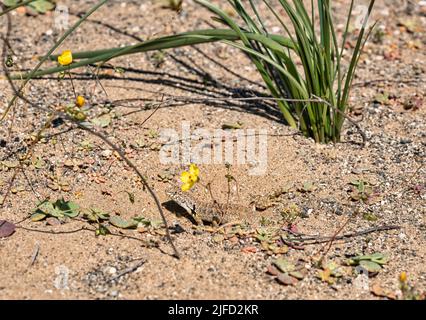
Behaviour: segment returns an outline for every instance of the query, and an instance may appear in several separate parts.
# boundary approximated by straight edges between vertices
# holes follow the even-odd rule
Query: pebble
[[[301,217],[304,218],[310,218],[308,217],[312,214],[313,210],[312,208],[308,208],[304,207],[302,208]]]
[[[114,267],[108,267],[106,271],[110,274],[113,275],[117,273],[117,269]]]
[[[407,238],[407,236],[403,233],[401,233],[397,236],[402,240],[403,240]]]
[[[102,157],[107,158],[111,157],[111,156],[113,153],[113,151],[108,149],[103,151],[102,150],[101,155]]]

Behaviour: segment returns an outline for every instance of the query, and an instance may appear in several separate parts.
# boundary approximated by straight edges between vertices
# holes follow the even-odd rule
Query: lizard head
[[[167,196],[172,197],[177,194],[178,194],[180,190],[179,186],[175,185],[171,185],[173,184],[169,185],[166,189],[165,192]]]

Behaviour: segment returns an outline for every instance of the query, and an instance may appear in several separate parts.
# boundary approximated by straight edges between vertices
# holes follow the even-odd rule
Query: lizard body
[[[227,223],[234,219],[239,217],[242,211],[247,211],[247,208],[233,204],[223,204],[211,201],[209,204],[204,201],[198,201],[192,196],[190,192],[183,192],[177,187],[172,187],[165,192],[170,198],[172,200],[186,211],[189,215],[193,217],[197,225],[202,225],[205,223],[213,225],[219,225]]]

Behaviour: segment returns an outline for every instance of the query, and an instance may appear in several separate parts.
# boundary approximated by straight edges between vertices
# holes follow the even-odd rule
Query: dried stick
[[[359,231],[350,233],[344,234],[340,236],[332,236],[322,237],[318,236],[318,237],[314,236],[302,237],[297,239],[287,240],[288,243],[300,243],[304,245],[308,245],[319,244],[329,242],[332,240],[334,241],[343,240],[355,237],[362,236],[376,232],[386,231],[393,230],[397,230],[401,229],[401,226],[389,225],[383,225],[385,226],[374,227]],[[304,235],[302,234],[296,234],[299,235]]]
[[[127,274],[131,273],[135,271],[144,264],[146,263],[146,260],[143,259],[134,265],[124,269],[124,270],[120,272],[115,276],[108,280],[107,283],[114,281],[122,277]]]

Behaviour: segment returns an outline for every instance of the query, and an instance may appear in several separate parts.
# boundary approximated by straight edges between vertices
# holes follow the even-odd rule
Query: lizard
[[[188,192],[181,191],[179,187],[174,186],[166,190],[166,193],[169,197],[172,200],[186,211],[194,220],[197,225],[201,226],[205,224],[209,224],[215,226],[219,226],[228,223],[240,217],[238,212],[244,211],[246,208],[232,204],[224,204],[211,202],[209,203],[198,201]]]

